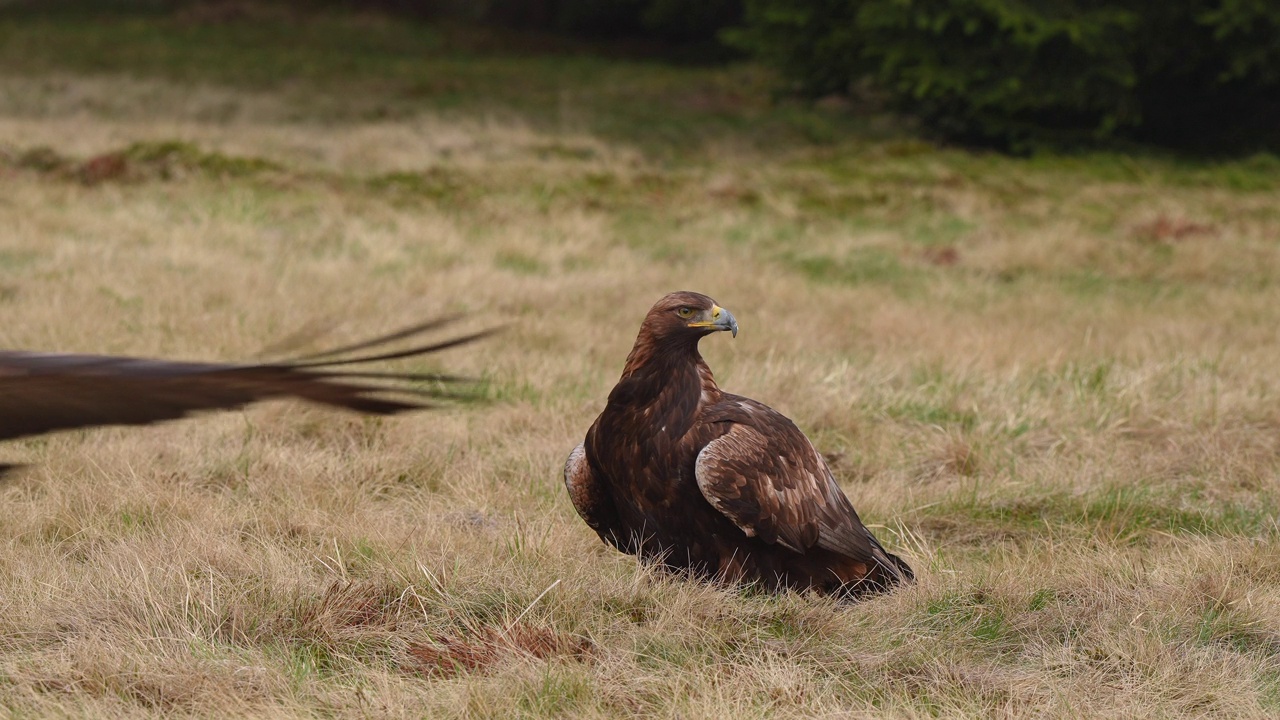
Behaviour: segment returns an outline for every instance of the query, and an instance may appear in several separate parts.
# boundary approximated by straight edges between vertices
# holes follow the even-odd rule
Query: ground
[[[445,369],[479,377],[488,403],[378,421],[283,402],[151,428],[64,433],[0,446],[0,461],[32,464],[0,487],[0,704],[5,715],[446,717],[1185,716],[1271,717],[1280,712],[1280,230],[1280,160],[1265,156],[1212,163],[1133,153],[1015,159],[938,147],[915,137],[908,124],[829,101],[810,108],[771,98],[771,78],[752,66],[683,67],[535,38],[412,25],[373,16],[306,18],[229,5],[234,12],[105,18],[0,16],[0,346],[223,360],[251,358],[290,335],[333,345],[447,311],[465,314],[464,327],[505,326],[500,336],[404,369]],[[703,351],[724,389],[760,399],[791,416],[830,458],[839,482],[886,546],[916,567],[917,585],[861,604],[704,585],[659,575],[604,546],[575,514],[561,485],[561,464],[602,407],[648,306],[676,288],[705,292],[736,314],[743,332],[704,339]]]

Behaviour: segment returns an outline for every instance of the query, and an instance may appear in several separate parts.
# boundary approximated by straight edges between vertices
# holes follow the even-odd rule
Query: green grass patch
[[[401,171],[375,176],[366,181],[366,187],[372,191],[396,201],[425,201],[451,204],[470,200],[478,185],[475,180],[462,171],[443,167],[436,167],[420,172]]]
[[[495,258],[495,264],[498,268],[510,271],[517,274],[534,276],[546,274],[548,269],[546,263],[533,256],[514,251],[500,252]]]
[[[261,158],[229,156],[221,153],[203,151],[191,143],[176,141],[140,142],[131,145],[122,152],[126,159],[150,168],[164,176],[171,174],[175,168],[200,171],[213,176],[235,178],[247,177],[263,172],[281,170],[280,165]]]
[[[814,282],[848,285],[875,285],[884,286],[901,295],[910,294],[918,290],[924,281],[925,275],[923,271],[906,266],[895,252],[880,248],[853,248],[840,257],[796,251],[785,253],[779,258],[785,266]]]
[[[1006,498],[975,497],[967,492],[925,510],[923,524],[934,532],[976,543],[985,543],[994,538],[1022,541],[1048,536],[1092,537],[1123,545],[1146,545],[1163,537],[1181,535],[1243,537],[1270,535],[1276,531],[1274,499],[1265,497],[1249,502],[1217,502],[1200,499],[1201,507],[1189,507],[1185,492],[1171,491],[1135,483],[1109,486],[1079,494],[1062,492]]]
[[[40,260],[42,256],[37,252],[29,250],[16,250],[0,249],[0,271],[9,272],[21,271],[30,267]]]
[[[998,601],[981,588],[966,592],[949,592],[930,600],[925,608],[926,624],[945,638],[957,635],[977,641],[981,644],[1007,648],[1017,644],[1018,638],[1009,625],[1005,610]]]
[[[299,685],[315,680],[331,679],[342,670],[343,660],[336,652],[332,644],[319,639],[301,641],[291,644],[283,655],[288,675]]]
[[[884,408],[884,413],[894,420],[911,422],[930,426],[955,427],[969,432],[977,426],[979,419],[977,413],[972,410],[960,410],[951,405],[911,400],[904,400]]]
[[[1263,708],[1271,711],[1280,710],[1280,671],[1268,670],[1258,674],[1259,702]]]
[[[1203,612],[1193,631],[1195,642],[1202,645],[1225,646],[1238,653],[1255,653],[1270,657],[1280,657],[1280,634],[1270,629],[1261,621],[1250,618],[1245,610],[1214,604]]]
[[[1028,600],[1027,609],[1033,612],[1045,609],[1053,604],[1057,599],[1057,592],[1051,588],[1042,588],[1035,591]]]
[[[122,529],[127,532],[145,532],[157,529],[163,523],[153,507],[145,506],[132,506],[119,510],[119,522]]]

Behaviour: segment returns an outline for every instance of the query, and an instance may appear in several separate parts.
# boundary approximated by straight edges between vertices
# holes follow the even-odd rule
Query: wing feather
[[[47,354],[11,351],[0,352],[0,439],[23,437],[56,430],[108,425],[143,425],[182,417],[201,411],[238,408],[264,399],[290,397],[369,414],[392,414],[431,407],[431,400],[465,399],[469,396],[448,387],[462,379],[444,375],[361,372],[333,368],[357,362],[424,355],[483,337],[483,332],[390,353],[326,361],[304,358],[299,362],[244,364],[179,362],[125,357],[72,354]],[[337,350],[365,349],[436,327],[440,323],[429,323]],[[409,387],[405,382],[431,381],[430,387]]]
[[[573,505],[582,519],[606,542],[624,552],[635,552],[635,547],[630,537],[621,531],[615,504],[608,491],[597,476],[587,456],[586,443],[580,443],[572,451],[566,461],[564,469],[564,481]]]
[[[740,422],[733,422],[725,433],[705,445],[696,458],[695,473],[697,485],[708,502],[747,534],[803,554],[816,546],[860,561],[875,562],[878,546],[862,524],[849,501],[837,485],[824,460],[800,430],[784,416],[765,406],[751,401],[737,400]],[[730,419],[722,414],[715,419],[722,423]],[[749,401],[753,407],[742,408]]]

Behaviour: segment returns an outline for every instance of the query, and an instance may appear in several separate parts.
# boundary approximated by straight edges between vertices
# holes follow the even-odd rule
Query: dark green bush
[[[1045,143],[1060,145],[1120,137],[1199,149],[1253,147],[1280,139],[1280,2],[1272,0],[747,0],[745,27],[726,33],[727,39],[781,69],[800,92],[813,96],[846,91],[867,79],[887,93],[894,106],[918,116],[929,128],[950,139],[1022,149]]]
[[[672,42],[714,42],[719,30],[740,20],[742,15],[742,0],[487,0],[474,6],[483,8],[484,19],[529,29],[547,30],[594,38],[625,37],[643,37]]]
[[[639,38],[677,43],[716,43],[718,31],[739,22],[742,16],[742,0],[272,0],[296,5],[364,7],[422,18],[442,18],[599,39]]]

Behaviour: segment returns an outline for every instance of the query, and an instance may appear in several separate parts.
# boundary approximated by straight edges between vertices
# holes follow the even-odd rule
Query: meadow
[[[751,65],[676,65],[553,39],[402,23],[373,15],[301,17],[229,3],[172,15],[33,14],[0,9],[0,347],[198,359],[251,359],[289,339],[325,347],[444,313],[464,314],[463,328],[506,327],[497,337],[397,368],[459,372],[480,378],[487,402],[394,419],[369,419],[283,402],[158,426],[65,433],[0,445],[0,461],[31,465],[0,485],[0,709],[4,717],[1273,717],[1280,713],[1280,162],[1270,155],[1214,162],[1134,152],[1012,158],[937,146],[914,136],[909,123],[829,100],[811,107],[772,97],[772,78]],[[706,338],[701,349],[725,390],[757,398],[790,415],[826,455],[864,521],[917,571],[916,585],[864,603],[702,585],[658,574],[604,546],[575,513],[561,485],[562,462],[600,410],[650,304],[675,289],[704,291],[736,314],[743,332]]]

